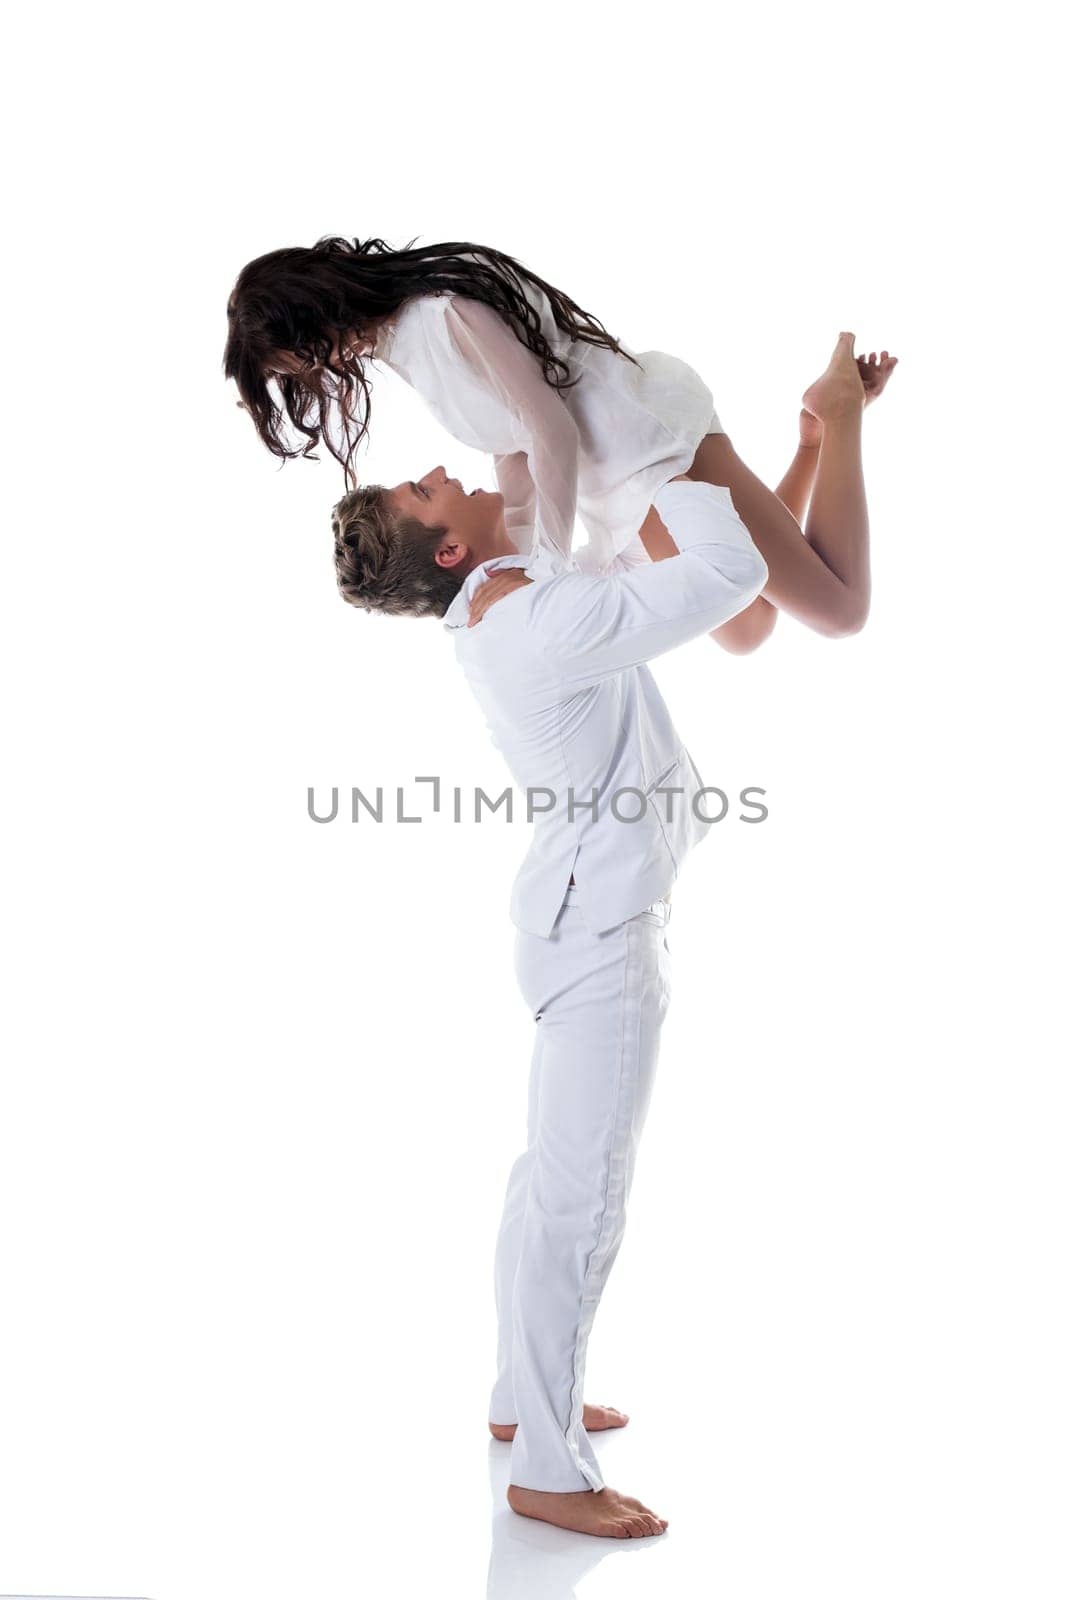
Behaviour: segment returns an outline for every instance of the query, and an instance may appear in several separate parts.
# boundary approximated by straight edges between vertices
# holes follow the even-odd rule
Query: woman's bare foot
[[[882,393],[899,359],[882,350],[880,358],[873,352],[856,358],[856,365],[863,385],[865,406]],[[799,421],[799,442],[802,447],[817,448],[822,441],[822,421],[807,408],[801,410]]]
[[[509,1504],[518,1514],[551,1523],[556,1526],[578,1532],[605,1537],[633,1538],[662,1533],[668,1525],[667,1520],[654,1514],[636,1498],[625,1496],[610,1488],[563,1493],[549,1493],[510,1484],[507,1494]]]
[[[861,413],[865,402],[865,392],[854,351],[854,333],[842,332],[839,336],[825,372],[802,395],[802,406],[823,422],[856,413]]]
[[[801,447],[817,449],[821,442],[823,429],[821,420],[805,409],[801,409],[799,420],[799,443]]]
[[[613,1407],[586,1404],[583,1409],[583,1425],[588,1432],[601,1431],[625,1426],[630,1418]],[[489,1428],[494,1437],[505,1442],[513,1441],[517,1429],[517,1424],[503,1425],[490,1422]]]
[[[856,359],[865,392],[865,406],[882,393],[899,359],[883,350],[878,359],[874,352]]]

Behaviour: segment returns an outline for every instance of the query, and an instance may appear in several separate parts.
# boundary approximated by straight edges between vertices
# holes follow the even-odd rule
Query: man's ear
[[[442,539],[435,552],[434,558],[436,563],[446,569],[451,569],[461,564],[467,557],[469,553],[469,547],[448,533]]]

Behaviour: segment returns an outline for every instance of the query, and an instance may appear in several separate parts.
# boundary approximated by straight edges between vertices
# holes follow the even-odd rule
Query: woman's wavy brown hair
[[[346,351],[341,335],[361,340],[379,319],[391,316],[412,296],[451,291],[494,307],[518,337],[541,360],[546,382],[559,390],[573,386],[568,363],[555,355],[522,285],[525,278],[546,294],[557,326],[573,338],[606,348],[641,366],[589,312],[506,253],[466,242],[448,242],[394,251],[381,240],[323,236],[311,247],[282,248],[254,259],[241,270],[228,302],[229,331],[223,359],[224,377],[235,380],[244,406],[269,450],[284,460],[313,454],[321,439],[342,466],[348,487],[355,487],[354,457],[370,423],[370,386],[360,354]],[[306,367],[302,374],[276,374],[272,365],[282,352],[293,352]],[[304,442],[287,443],[285,418]],[[332,439],[330,425],[335,412],[340,421],[340,440]],[[283,406],[279,407],[269,387],[271,376],[277,382]],[[330,360],[336,339],[339,360]],[[354,399],[362,400],[357,420]]]

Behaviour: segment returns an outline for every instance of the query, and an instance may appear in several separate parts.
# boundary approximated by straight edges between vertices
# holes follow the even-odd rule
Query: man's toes
[[[625,1426],[629,1419],[628,1415],[620,1412],[617,1408],[590,1403],[583,1408],[587,1427],[593,1431]]]

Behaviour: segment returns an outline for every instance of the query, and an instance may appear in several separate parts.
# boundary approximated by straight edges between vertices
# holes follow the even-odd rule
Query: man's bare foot
[[[625,1496],[610,1488],[563,1493],[544,1492],[510,1484],[507,1494],[509,1504],[518,1514],[551,1523],[556,1526],[578,1532],[605,1537],[633,1538],[662,1533],[668,1525],[667,1520],[654,1514],[636,1498]]]
[[[856,357],[855,362],[863,388],[863,405],[867,405],[882,393],[899,359],[882,350],[880,358],[874,352]],[[799,442],[802,447],[817,448],[821,441],[823,428],[822,421],[807,406],[809,391],[804,395],[804,405],[799,418]]]
[[[625,1426],[630,1418],[613,1407],[586,1404],[583,1409],[583,1425],[588,1432],[601,1431]],[[517,1429],[517,1424],[503,1425],[490,1422],[489,1428],[494,1437],[505,1442],[513,1441]]]

